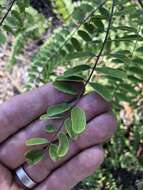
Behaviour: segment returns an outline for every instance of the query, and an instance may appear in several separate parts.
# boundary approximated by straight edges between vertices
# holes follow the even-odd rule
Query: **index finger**
[[[76,96],[66,94],[59,91],[55,89],[52,85],[53,84],[49,84],[29,92],[27,92],[21,95],[16,96],[10,100],[0,105],[0,142],[4,141],[6,139],[11,135],[19,130],[23,127],[30,123],[30,122],[34,120],[44,113],[45,113],[48,107],[48,106],[59,103],[63,101],[69,101],[73,100]],[[72,84],[77,91],[77,93],[80,92],[80,91],[82,87],[82,83],[72,83]]]

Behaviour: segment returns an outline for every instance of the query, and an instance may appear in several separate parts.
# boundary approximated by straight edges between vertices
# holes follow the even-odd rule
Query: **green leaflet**
[[[72,15],[72,18],[77,21],[81,22],[85,16],[85,12],[79,7],[80,8],[75,8]]]
[[[25,155],[25,156],[27,160],[30,165],[36,164],[43,159],[44,153],[44,151],[42,150],[34,150],[27,152]]]
[[[82,30],[78,30],[78,34],[83,40],[87,42],[92,41],[92,36],[91,38],[90,33],[89,35],[86,31]]]
[[[26,145],[30,146],[35,145],[39,145],[48,144],[48,140],[44,138],[32,138],[26,141]]]
[[[106,66],[100,68],[96,68],[96,71],[99,72],[103,73],[110,76],[121,79],[123,79],[123,80],[127,78],[126,73],[123,71],[118,69],[114,69],[109,67],[104,67]]]
[[[77,90],[76,90],[69,84],[59,81],[55,81],[53,84],[56,89],[62,92],[72,95],[76,95],[77,94]]]
[[[140,53],[142,53],[143,51],[143,46],[140,47],[135,50]]]
[[[66,55],[66,59],[69,60],[77,59],[78,57],[78,59],[81,58],[95,57],[95,54],[91,52],[85,51],[81,52],[83,51],[78,51],[80,52],[76,52],[70,53]]]
[[[82,109],[78,107],[74,107],[71,111],[71,115],[72,129],[74,132],[74,133],[79,134],[81,134],[86,128],[86,117],[85,113]]]
[[[57,152],[58,146],[55,144],[50,144],[49,149],[49,153],[51,160],[56,161],[58,160],[58,156]]]
[[[58,119],[62,117],[56,115],[51,117],[48,116],[48,114],[44,114],[40,116],[40,120],[44,120],[53,119]]]
[[[91,18],[91,20],[95,26],[97,31],[99,32],[103,32],[104,30],[104,25],[101,19],[95,16]]]
[[[91,34],[93,34],[95,31],[95,26],[93,24],[89,23],[85,23],[84,26],[85,30],[86,30]]]
[[[143,40],[142,36],[141,36],[137,34],[134,34],[130,35],[126,35],[120,38],[118,38],[118,42],[119,40],[124,41],[138,40],[143,41]]]
[[[143,65],[143,59],[138,57],[134,58],[131,62],[132,66],[137,66],[138,68],[139,65]]]
[[[61,132],[58,136],[59,140],[59,145],[57,151],[58,157],[63,157],[68,153],[69,149],[69,140],[66,134],[62,133]]]
[[[49,133],[51,133],[55,132],[56,129],[55,128],[52,124],[48,124],[45,128],[45,131]]]
[[[76,66],[72,68],[71,68],[64,72],[64,76],[68,77],[71,76],[82,73],[84,71],[86,71],[90,69],[90,66],[88,65],[80,65]]]
[[[113,29],[117,30],[121,30],[131,32],[135,32],[136,34],[137,30],[135,28],[126,26],[119,26],[117,27],[113,27]]]
[[[103,17],[107,19],[107,21],[110,16],[110,12],[108,10],[103,7],[102,7],[100,8],[99,9],[99,10],[101,14],[102,16],[103,14]]]
[[[66,81],[79,82],[83,82],[84,80],[82,76],[78,75],[75,75],[67,77],[65,76],[60,76],[56,78],[56,81]]]
[[[112,100],[112,93],[110,89],[109,89],[104,85],[97,83],[90,83],[91,87],[98,93],[107,100],[109,101]]]
[[[123,51],[120,51],[110,54],[111,57],[116,58],[122,62],[120,63],[126,63],[124,64],[130,63],[131,60],[130,59],[128,56],[130,55],[130,52],[126,51],[121,52]]]
[[[77,137],[77,134],[73,131],[72,127],[72,123],[70,118],[67,118],[64,123],[64,127],[67,132],[69,136],[69,137],[73,139],[73,138]]]
[[[4,44],[6,42],[6,38],[3,32],[1,30],[0,33],[0,44]]]
[[[78,41],[79,40],[73,37],[71,38],[71,42],[73,46],[77,51],[81,51],[82,50],[81,45],[82,44]]]
[[[143,77],[143,69],[138,67],[132,66],[130,66],[128,70],[129,73],[132,73],[138,75],[139,77]]]
[[[59,115],[57,114],[61,114],[69,110],[70,110],[71,106],[67,103],[63,103],[55,105],[49,107],[47,111],[47,116],[49,117],[53,117]]]

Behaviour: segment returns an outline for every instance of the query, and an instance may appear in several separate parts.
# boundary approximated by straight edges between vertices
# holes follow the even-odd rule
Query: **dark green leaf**
[[[65,83],[61,81],[55,81],[53,84],[56,89],[60,91],[68,94],[75,95],[77,94],[77,90],[72,87],[71,84]]]
[[[143,51],[143,47],[142,46],[136,49],[138,50],[135,51],[142,53]]]
[[[60,103],[62,104],[58,104],[51,106],[50,105],[47,111],[47,116],[49,117],[53,117],[59,114],[61,114],[69,110],[71,107],[69,104],[65,103]]]
[[[107,100],[110,100],[108,101],[112,100],[112,93],[110,89],[109,89],[104,85],[102,85],[98,83],[90,83],[91,87],[98,93]]]
[[[111,67],[105,67],[105,66],[101,68],[96,68],[96,71],[102,73],[103,73],[110,76],[121,79],[123,79],[123,80],[127,77],[125,72],[121,70],[117,69],[109,68]]]
[[[69,60],[80,58],[85,58],[83,59],[90,57],[95,57],[95,54],[90,51],[91,52],[85,51],[83,52],[76,52],[70,53],[66,55],[66,59]]]
[[[55,132],[56,129],[55,128],[52,124],[48,124],[45,128],[45,131],[49,133],[51,133]]]
[[[27,160],[30,165],[36,164],[43,159],[44,153],[44,151],[42,150],[34,150],[27,152],[25,155],[25,156]]]
[[[76,38],[72,37],[71,39],[71,43],[72,43],[74,48],[78,51],[81,51],[82,50],[81,45],[81,44]]]
[[[73,76],[74,73],[74,75],[84,72],[82,71],[86,71],[90,69],[90,66],[88,65],[80,65],[76,66],[72,68],[71,68],[64,72],[64,76],[69,76],[67,77],[72,76]]]
[[[86,30],[91,34],[93,34],[95,31],[95,26],[94,25],[89,23],[85,23],[84,26],[85,30]]]
[[[79,29],[78,34],[83,40],[87,42],[92,41],[92,37],[85,31],[84,30],[80,30]]]
[[[64,76],[60,76],[56,78],[56,81],[69,81],[82,82],[84,81],[84,78],[82,76],[76,75],[75,75],[68,77]]]
[[[104,30],[104,25],[101,19],[95,16],[96,17],[92,17],[91,20],[94,24],[96,26],[96,30],[99,32],[103,32]]]

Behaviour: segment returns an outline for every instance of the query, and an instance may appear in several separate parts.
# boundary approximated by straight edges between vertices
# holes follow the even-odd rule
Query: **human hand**
[[[82,107],[85,111],[87,119],[87,127],[86,131],[71,143],[69,153],[64,158],[54,163],[46,153],[44,159],[37,164],[32,166],[27,164],[24,156],[25,152],[32,148],[25,145],[25,141],[31,138],[41,137],[50,139],[50,134],[45,133],[43,129],[49,123],[53,123],[54,127],[58,127],[61,120],[43,121],[39,120],[40,115],[46,112],[48,106],[65,101],[74,101],[75,96],[68,95],[58,91],[50,84],[49,84],[42,87],[15,97],[11,99],[11,100],[0,105],[0,190],[22,190],[23,188],[17,184],[14,178],[14,172],[18,167],[22,166],[33,181],[37,182],[37,186],[32,189],[35,190],[69,190],[78,183],[91,174],[100,166],[104,159],[104,152],[101,145],[111,137],[116,128],[116,120],[110,112],[111,107],[109,103],[105,101],[102,97],[95,93],[91,93],[81,97],[78,106]],[[81,84],[73,84],[78,91],[81,89]],[[38,148],[42,148],[44,146],[38,146]]]

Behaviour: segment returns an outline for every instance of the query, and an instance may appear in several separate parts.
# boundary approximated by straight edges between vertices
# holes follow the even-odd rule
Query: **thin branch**
[[[90,81],[94,72],[99,61],[101,56],[102,56],[102,54],[107,42],[108,42],[109,33],[111,28],[113,18],[115,5],[115,0],[112,0],[113,3],[112,4],[111,13],[109,19],[109,21],[106,33],[105,38],[104,40],[101,48],[99,54],[98,54],[95,62],[91,72],[82,89],[81,92],[77,98],[75,102],[72,107],[74,107],[76,105],[80,98],[82,96],[87,85]]]
[[[108,40],[109,33],[110,31],[113,18],[115,5],[115,0],[113,0],[111,12],[109,20],[108,28],[107,29],[105,38],[101,49],[98,55],[97,54],[97,59],[96,60],[93,68],[85,84],[85,87],[87,85],[91,78],[93,74],[100,59],[100,58],[102,55],[104,49]]]
[[[10,5],[7,11],[3,17],[0,22],[0,26],[2,26],[4,22],[11,10],[16,0],[13,0]]]
[[[138,2],[140,5],[143,10],[143,4],[142,0],[138,0]]]
[[[105,38],[103,42],[103,44],[99,53],[97,56],[94,66],[92,69],[92,70],[88,78],[85,82],[85,83],[82,88],[78,96],[75,101],[71,107],[71,109],[69,111],[79,102],[80,98],[83,94],[85,89],[91,78],[93,74],[100,59],[100,58],[102,55],[104,49],[108,40],[109,33],[110,31],[113,18],[115,5],[115,0],[113,0],[111,12],[109,19],[109,22],[105,37]],[[56,133],[53,135],[50,141],[50,143],[55,140],[55,139],[62,128],[64,123],[64,120],[59,126],[57,129]],[[70,115],[68,114],[67,114],[68,116]],[[47,148],[46,149],[47,151]]]

